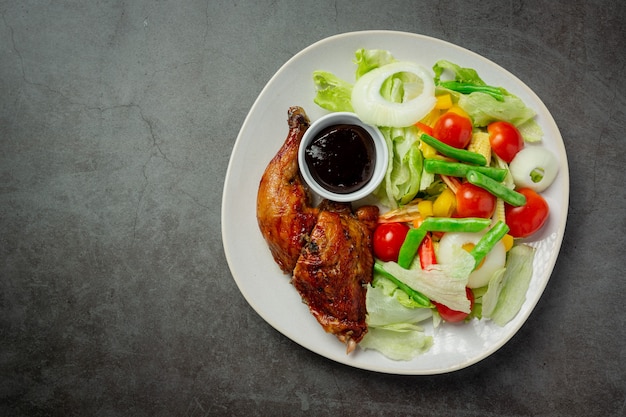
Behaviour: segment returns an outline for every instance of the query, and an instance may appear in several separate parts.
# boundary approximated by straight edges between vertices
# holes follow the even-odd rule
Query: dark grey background
[[[625,3],[620,1],[327,1],[305,2],[269,1],[0,1],[0,415],[165,416],[249,415],[390,416],[624,416],[626,399],[625,264],[625,44]],[[221,241],[220,216],[222,188],[229,157],[240,126],[261,89],[279,67],[304,47],[336,33],[370,29],[402,30],[437,37],[481,54],[511,71],[535,91],[551,111],[561,131],[569,157],[571,184],[570,214],[561,254],[543,297],[523,329],[495,355],[463,371],[431,377],[403,377],[371,373],[336,364],[292,343],[264,322],[242,298],[227,267]]]

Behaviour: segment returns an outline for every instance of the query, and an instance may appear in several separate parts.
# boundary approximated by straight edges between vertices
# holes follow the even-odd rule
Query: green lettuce
[[[433,316],[430,308],[424,308],[408,297],[406,293],[400,289],[388,279],[378,276],[370,286],[368,286],[366,298],[367,313],[368,311],[367,322],[368,326],[378,327],[401,323],[418,323]]]
[[[420,190],[421,178],[423,171],[423,157],[419,147],[419,132],[415,126],[404,128],[395,128],[381,127],[380,129],[384,136],[389,150],[389,162],[384,180],[373,194],[385,205],[391,208],[395,208],[401,205],[409,203]]]
[[[359,344],[360,348],[377,350],[385,356],[393,360],[402,360],[407,361],[429,350],[433,344],[433,340],[432,336],[425,334],[419,326],[410,324],[400,324],[386,327],[378,327],[370,328]]]
[[[322,108],[334,112],[353,112],[351,101],[352,89],[352,84],[327,71],[314,71],[313,75],[313,79],[316,90],[316,94],[314,98],[315,103]]]
[[[479,86],[486,86],[486,83],[483,81],[475,70],[471,68],[465,68],[446,60],[438,60],[433,67],[435,84],[441,84],[441,76],[446,69],[454,73],[454,80],[461,83],[478,85]]]
[[[365,49],[361,48],[355,52],[355,62],[357,66],[355,74],[355,78],[358,79],[366,73],[374,69],[396,61],[396,60],[389,51],[377,49]]]
[[[529,287],[533,272],[532,265],[535,252],[534,248],[527,245],[520,244],[515,246],[508,252],[507,257],[506,269],[501,276],[496,275],[490,280],[488,290],[482,297],[483,309],[483,317],[489,318],[502,327],[516,316],[525,301],[527,292]],[[488,310],[485,306],[489,306]]]
[[[475,264],[474,258],[466,251],[459,247],[454,253],[454,262],[447,264],[436,264],[423,271],[417,258],[408,269],[401,268],[396,262],[383,262],[384,269],[400,281],[434,301],[445,305],[453,310],[470,313],[470,302],[467,297],[465,289],[467,285],[469,275],[473,271]]]
[[[418,323],[433,317],[431,308],[421,308],[393,283],[385,278],[375,275],[374,280],[367,288],[366,299],[368,332],[359,344],[361,348],[377,350],[387,357],[394,360],[410,360],[416,356],[428,350],[433,344],[433,337],[426,334]]]
[[[475,126],[483,127],[494,121],[503,120],[518,126],[528,122],[532,121],[536,113],[530,108],[525,105],[522,100],[515,96],[511,95],[505,95],[502,101],[499,101],[489,94],[475,92],[466,95],[462,93],[458,100],[458,105],[469,114],[472,119]]]

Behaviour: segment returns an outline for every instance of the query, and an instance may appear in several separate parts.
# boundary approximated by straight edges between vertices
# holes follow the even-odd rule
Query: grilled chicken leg
[[[301,107],[290,107],[288,114],[289,131],[285,142],[268,165],[261,179],[257,197],[257,219],[261,232],[275,260],[285,274],[293,274],[291,281],[310,311],[326,331],[334,335],[347,346],[347,353],[352,352],[367,331],[366,318],[366,286],[372,279],[373,260],[372,247],[372,234],[377,222],[378,210],[377,206],[363,206],[353,213],[350,203],[337,203],[326,200],[317,208],[312,207],[309,195],[299,172],[297,157],[299,145],[303,135],[309,125],[309,119]]]
[[[283,145],[268,165],[260,181],[257,198],[257,220],[262,234],[268,244],[273,257],[284,273],[290,274],[294,269],[296,262],[307,239],[317,220],[318,210],[310,206],[310,201],[308,193],[300,176],[297,159],[298,149],[303,135],[310,123],[308,117],[302,108],[294,106],[288,109],[288,121],[289,129],[287,137]]]
[[[321,206],[318,220],[311,234],[310,239],[297,262],[292,278],[292,282],[313,315],[327,332],[333,334],[341,341],[347,345],[347,353],[352,352],[367,331],[366,318],[366,286],[372,279],[373,258],[371,238],[377,219],[379,209],[375,206],[365,206],[358,209],[355,216],[352,212],[350,204],[323,201]]]

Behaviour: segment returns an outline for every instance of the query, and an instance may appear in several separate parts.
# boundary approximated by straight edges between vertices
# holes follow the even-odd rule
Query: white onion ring
[[[555,179],[558,172],[558,163],[557,159],[551,151],[541,146],[531,146],[525,147],[517,153],[509,165],[509,169],[516,185],[521,188],[525,187],[530,188],[539,193],[543,191],[549,187]],[[537,170],[541,172],[541,179],[537,180],[533,180],[533,171]]]
[[[467,286],[470,288],[479,288],[488,284],[490,279],[497,270],[504,268],[506,260],[506,249],[500,240],[486,256],[481,266],[470,274]],[[485,233],[481,232],[478,233],[445,233],[440,240],[436,254],[437,262],[441,264],[449,264],[454,262],[454,254],[466,244],[476,244]]]
[[[425,68],[417,64],[409,62],[394,62],[370,71],[359,78],[354,85],[351,98],[352,106],[355,112],[363,122],[376,126],[399,127],[405,127],[415,124],[429,113],[436,103],[434,82],[431,76]],[[403,103],[390,102],[381,96],[380,92],[383,82],[392,75],[401,72],[412,73],[421,79],[423,87],[421,92],[415,97]]]

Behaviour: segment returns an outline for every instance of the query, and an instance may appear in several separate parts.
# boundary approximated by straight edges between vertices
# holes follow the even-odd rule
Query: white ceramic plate
[[[367,31],[342,34],[322,40],[306,48],[284,64],[263,89],[244,121],[234,147],[226,175],[222,205],[222,229],[224,249],[231,272],[241,292],[256,312],[274,328],[300,345],[329,359],[358,368],[393,374],[439,374],[464,368],[481,360],[495,352],[512,337],[524,323],[537,303],[550,277],[560,249],[567,217],[569,193],[569,179],[566,155],[561,135],[550,113],[538,97],[519,79],[496,64],[472,52],[444,41],[409,33],[386,31]],[[260,178],[267,164],[287,137],[287,109],[294,104],[303,107],[311,119],[315,120],[327,112],[312,103],[315,92],[311,74],[315,70],[327,70],[349,81],[354,82],[354,53],[358,48],[390,50],[396,59],[417,62],[430,69],[439,59],[447,59],[462,66],[476,69],[486,83],[503,87],[519,97],[538,114],[536,119],[544,131],[544,145],[554,152],[560,162],[560,171],[554,184],[543,194],[551,209],[550,217],[543,229],[528,242],[538,249],[533,266],[533,276],[525,303],[517,316],[503,328],[488,321],[475,320],[463,325],[445,324],[436,329],[426,328],[434,337],[434,345],[429,352],[411,361],[392,361],[375,351],[359,349],[347,356],[344,345],[323,330],[302,302],[299,295],[275,263],[259,231],[256,219],[256,196]]]

